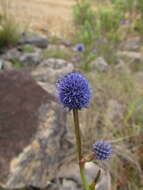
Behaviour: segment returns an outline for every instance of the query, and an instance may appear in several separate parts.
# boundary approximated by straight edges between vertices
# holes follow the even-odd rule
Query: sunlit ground
[[[19,0],[13,0],[11,1],[13,2],[9,1],[9,9],[11,9],[17,20],[26,28],[31,28],[38,31],[45,33],[49,32],[56,35],[60,35],[66,33],[70,33],[71,31],[72,11],[71,7],[74,5],[75,1],[73,0],[54,0],[56,1],[50,0],[23,0],[25,1]]]

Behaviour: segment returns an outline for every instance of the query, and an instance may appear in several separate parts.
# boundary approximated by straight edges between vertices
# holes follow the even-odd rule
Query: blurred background
[[[82,112],[80,116],[84,142],[85,152],[88,153],[93,143],[97,140],[103,139],[111,142],[115,148],[115,153],[113,157],[106,166],[110,172],[112,179],[112,190],[143,190],[143,0],[54,0],[0,0],[0,70],[6,70],[26,68],[30,70],[37,69],[42,59],[56,59],[60,66],[59,60],[64,60],[64,70],[71,63],[75,71],[85,74],[91,82],[93,89],[93,100],[90,108]],[[48,47],[40,41],[40,46],[35,45],[39,39],[47,39]],[[32,41],[33,35],[35,42]],[[35,55],[37,56],[35,61]]]

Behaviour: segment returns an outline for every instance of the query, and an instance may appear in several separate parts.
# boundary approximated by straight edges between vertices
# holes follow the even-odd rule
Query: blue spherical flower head
[[[76,51],[83,52],[85,51],[85,48],[84,44],[77,44],[75,48]]]
[[[97,159],[100,160],[108,160],[111,156],[113,151],[112,147],[110,143],[105,141],[100,141],[96,142],[93,146],[93,151],[95,154]]]
[[[86,78],[82,75],[78,73],[69,73],[60,79],[58,85],[57,85],[59,96],[60,101],[64,106],[69,108],[69,110],[77,109],[81,109],[87,107],[90,102],[91,98],[91,88],[89,83]]]

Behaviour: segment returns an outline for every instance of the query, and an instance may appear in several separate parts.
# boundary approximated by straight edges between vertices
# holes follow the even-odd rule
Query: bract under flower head
[[[99,160],[108,160],[111,156],[113,151],[112,147],[110,143],[105,141],[100,141],[96,142],[93,146],[93,151],[96,155],[96,158]]]
[[[69,73],[60,79],[58,84],[57,86],[58,90],[58,94],[60,101],[64,106],[64,107],[68,107],[70,110],[77,109],[81,109],[87,107],[90,102],[91,98],[91,88],[89,83],[86,78],[82,75],[78,73]]]

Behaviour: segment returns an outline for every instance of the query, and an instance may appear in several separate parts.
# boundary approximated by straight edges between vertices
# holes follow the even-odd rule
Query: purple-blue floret
[[[85,48],[84,44],[77,44],[75,48],[76,51],[83,52],[85,51]]]
[[[70,111],[71,110],[76,109],[81,109],[87,107],[91,100],[91,88],[89,83],[87,79],[82,75],[78,73],[69,73],[60,79],[57,86],[59,99],[61,103],[62,103],[64,107],[68,107]]]
[[[97,159],[100,160],[108,160],[111,156],[113,151],[112,147],[110,143],[105,141],[100,141],[96,142],[93,146],[93,151],[95,154]]]

